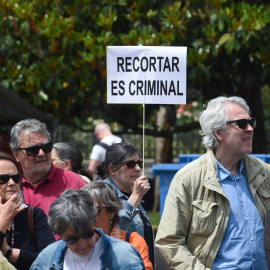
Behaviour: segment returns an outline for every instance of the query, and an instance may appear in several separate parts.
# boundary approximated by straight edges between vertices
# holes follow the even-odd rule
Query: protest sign
[[[107,102],[117,104],[186,104],[186,63],[187,47],[145,46],[107,46]]]

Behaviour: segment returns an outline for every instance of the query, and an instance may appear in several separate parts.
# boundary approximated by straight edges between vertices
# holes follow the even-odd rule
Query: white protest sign
[[[187,47],[144,46],[107,46],[107,102],[117,104],[186,104],[186,69]]]

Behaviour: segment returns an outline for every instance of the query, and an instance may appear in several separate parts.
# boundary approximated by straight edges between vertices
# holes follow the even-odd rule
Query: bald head
[[[113,135],[111,131],[110,126],[106,123],[102,123],[98,124],[95,128],[95,131],[94,132],[96,136],[99,139],[97,140],[102,140],[104,137]]]

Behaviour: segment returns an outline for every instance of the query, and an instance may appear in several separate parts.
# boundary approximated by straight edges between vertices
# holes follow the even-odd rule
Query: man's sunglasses
[[[90,239],[92,236],[93,238],[93,236],[95,232],[95,230],[90,230],[85,233],[81,235],[71,237],[69,240],[63,240],[68,244],[74,244],[78,242],[80,237],[84,239]]]
[[[256,119],[254,118],[252,118],[248,120],[246,119],[241,119],[237,120],[227,121],[226,124],[237,123],[237,126],[241,129],[246,129],[246,128],[248,124],[254,129],[256,126]]]
[[[9,181],[11,177],[13,181],[17,184],[21,182],[23,177],[23,174],[15,174],[11,175],[7,174],[4,174],[0,175],[0,184],[7,184]]]
[[[130,160],[125,162],[124,161],[125,166],[130,169],[136,168],[135,167],[137,163],[140,168],[144,167],[143,166],[143,161],[139,160],[137,161],[131,160]]]
[[[44,144],[43,144],[39,146],[37,145],[24,148],[19,148],[21,147],[16,148],[16,150],[25,150],[27,155],[30,156],[37,156],[39,153],[40,149],[42,149],[42,151],[46,154],[52,151],[53,145],[53,143],[46,143]]]

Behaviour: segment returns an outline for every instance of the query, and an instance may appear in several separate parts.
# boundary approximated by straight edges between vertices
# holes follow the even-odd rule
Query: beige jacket
[[[218,170],[214,154],[210,149],[206,154],[202,156],[198,159],[190,163],[176,173],[171,183],[167,196],[163,213],[156,237],[156,247],[171,269],[180,270],[197,269],[211,269],[213,263],[220,246],[225,233],[229,217],[230,209],[230,204],[221,186],[218,176]],[[248,180],[249,188],[264,222],[266,213],[270,208],[270,168],[266,163],[249,155],[245,155],[243,159],[246,175]]]

